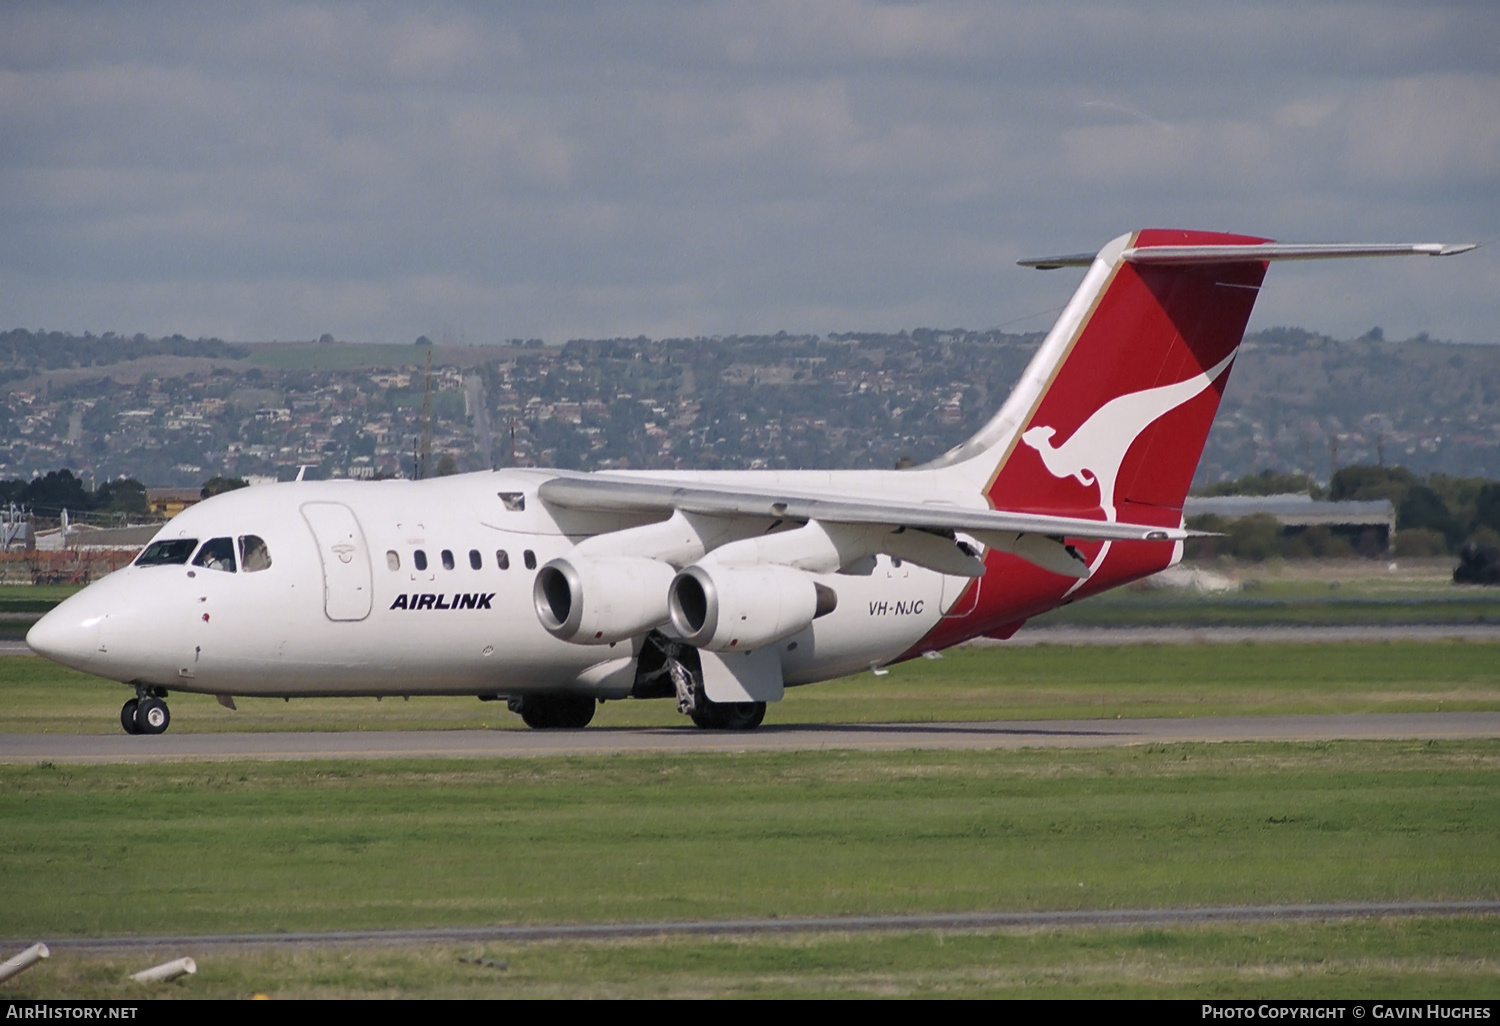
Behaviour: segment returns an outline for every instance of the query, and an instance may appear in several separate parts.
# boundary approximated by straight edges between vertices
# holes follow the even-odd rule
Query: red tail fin
[[[1269,261],[1405,255],[1445,256],[1473,249],[1473,245],[1419,244],[1277,244],[1253,237],[1186,231],[1148,230],[1114,240],[1094,257],[1083,255],[1024,262],[1039,267],[1088,266],[1089,272],[1005,405],[977,434],[929,465],[969,488],[980,487],[994,508],[1175,527]],[[912,649],[914,653],[996,630],[1005,637],[1024,619],[1066,602],[1163,569],[1180,553],[1172,542],[1076,542],[1091,571],[1082,583],[1050,572],[1014,555],[992,550],[986,556],[987,575],[970,582],[931,634]]]
[[[1176,526],[1266,267],[1262,260],[1174,265],[1137,264],[1118,257],[1092,303],[1053,362],[1052,373],[986,491],[996,508]],[[1263,239],[1204,232],[1145,230],[1128,240],[1133,251],[1165,246],[1255,245]]]

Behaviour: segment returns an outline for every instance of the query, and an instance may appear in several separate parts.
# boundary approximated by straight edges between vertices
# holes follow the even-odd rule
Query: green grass
[[[1239,582],[1240,590],[1202,594],[1189,589],[1126,587],[1032,618],[1029,626],[1216,626],[1436,624],[1500,623],[1500,588],[1453,585],[1451,578],[1453,560],[1406,561],[1394,572],[1382,562],[1355,559],[1342,561],[1279,562],[1264,564],[1209,564]]]
[[[1500,994],[1500,966],[1495,919],[1449,918],[1105,930],[1033,930],[730,938],[666,938],[611,942],[562,942],[199,952],[199,975],[168,984],[142,986],[124,980],[130,972],[182,954],[175,949],[124,957],[59,954],[1,989],[6,998],[242,998],[261,993],[273,998],[438,998],[947,997],[1365,999],[1491,999]]]
[[[1500,897],[1500,741],[1473,742],[1179,745],[1069,751],[727,754],[443,762],[425,761],[0,768],[0,861],[7,869],[0,937],[53,939],[74,936],[961,911],[1137,907]]]
[[[1301,594],[1303,588],[1285,588],[1276,593],[1252,592],[1210,597],[1172,592],[1111,592],[1032,618],[1027,626],[1079,626],[1102,627],[1160,626],[1219,627],[1445,624],[1500,624],[1500,590],[1465,591],[1435,595],[1358,596],[1323,593]]]
[[[887,677],[865,674],[790,691],[767,722],[907,722],[1021,718],[1146,717],[1500,709],[1500,644],[1455,642],[1388,642],[1384,643],[1079,646],[950,649],[941,661],[916,660],[893,667]]]
[[[1500,644],[1467,642],[1388,642],[1376,644],[1288,644],[986,647],[950,650],[942,660],[915,660],[895,666],[883,678],[865,674],[789,690],[784,701],[770,706],[767,723],[918,722],[963,720],[1490,710],[1500,709]],[[482,703],[472,698],[358,699],[237,699],[238,711],[223,709],[208,695],[172,694],[173,732],[521,728],[520,720],[499,703]],[[0,658],[0,732],[112,733],[119,730],[118,711],[130,689],[31,657]],[[624,700],[601,705],[594,721],[599,726],[684,725],[672,702]]]
[[[18,614],[45,613],[62,601],[82,588],[78,585],[0,585],[0,613]]]

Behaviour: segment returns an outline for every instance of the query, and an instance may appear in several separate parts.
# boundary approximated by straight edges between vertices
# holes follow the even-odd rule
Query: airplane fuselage
[[[639,640],[589,646],[561,641],[542,630],[532,600],[536,570],[588,538],[659,519],[550,509],[535,496],[545,471],[511,470],[413,482],[300,482],[229,492],[192,507],[167,524],[156,540],[183,540],[194,553],[212,539],[262,538],[271,563],[262,570],[218,569],[188,562],[125,567],[68,600],[51,622],[73,636],[45,642],[68,665],[106,678],[190,692],[250,696],[483,694],[505,696],[563,689],[620,699],[632,691]],[[967,582],[880,555],[867,575],[834,574],[838,608],[777,645],[786,685],[820,681],[893,661],[930,632]],[[827,486],[845,474],[789,474],[776,475],[783,483]]]

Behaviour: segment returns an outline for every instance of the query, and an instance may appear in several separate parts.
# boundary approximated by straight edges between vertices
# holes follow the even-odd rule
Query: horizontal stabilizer
[[[1186,265],[1281,260],[1302,260],[1410,255],[1447,256],[1477,249],[1477,244],[1413,243],[1356,244],[1350,243],[1324,243],[1308,244],[1268,242],[1254,245],[1148,246],[1126,248],[1120,255],[1125,262],[1141,265]],[[1029,258],[1018,261],[1019,265],[1043,270],[1090,266],[1095,258],[1093,254],[1082,253],[1049,257]]]
[[[1475,249],[1477,244],[1410,243],[1394,244],[1291,244],[1274,242],[1256,245],[1200,246],[1162,246],[1129,248],[1123,251],[1122,259],[1133,264],[1174,265],[1279,260],[1301,260],[1410,255],[1447,256]]]

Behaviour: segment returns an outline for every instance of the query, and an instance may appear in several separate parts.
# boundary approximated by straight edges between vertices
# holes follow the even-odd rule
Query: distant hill
[[[1294,328],[1277,328],[1249,335],[1237,360],[1199,472],[1199,483],[1235,478],[1259,469],[1308,473],[1326,484],[1336,464],[1401,464],[1422,476],[1433,472],[1500,479],[1500,346],[1441,343],[1420,337],[1398,343],[1376,339],[1336,340]]]
[[[434,454],[449,453],[460,471],[509,463],[514,425],[516,462],[563,467],[886,467],[903,458],[930,460],[974,431],[997,410],[1041,342],[1041,336],[944,328],[882,333],[577,340],[551,347],[534,340],[501,346],[364,345],[332,342],[258,343],[17,331],[0,332],[0,476],[28,479],[64,466],[97,481],[124,475],[155,485],[196,485],[215,475],[292,474],[298,464],[312,464],[318,477],[409,473],[422,405],[424,361],[432,354]],[[1416,473],[1500,478],[1500,346],[1464,346],[1432,341],[1336,340],[1291,327],[1249,335],[1207,446],[1197,485],[1259,472],[1306,473],[1326,483],[1336,465],[1401,463]]]

